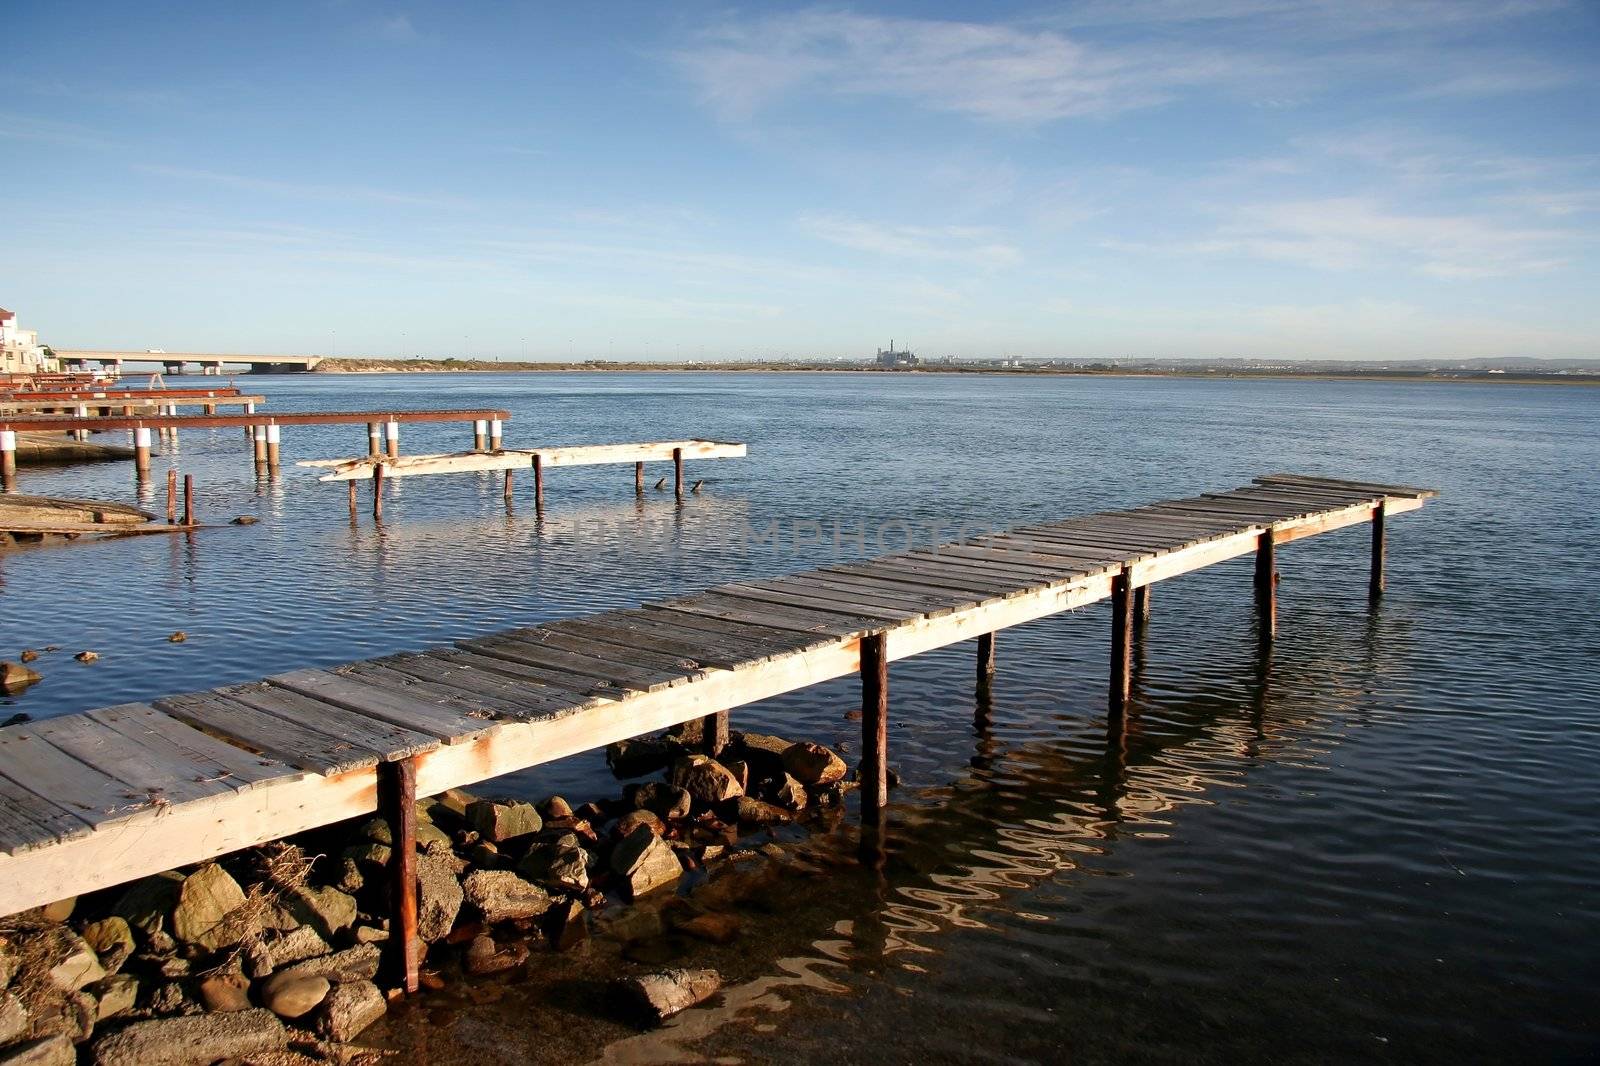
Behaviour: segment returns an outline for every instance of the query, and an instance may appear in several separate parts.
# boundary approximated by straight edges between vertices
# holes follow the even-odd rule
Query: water
[[[660,1033],[637,1034],[606,1021],[595,991],[608,959],[538,959],[535,970],[573,980],[487,983],[410,1004],[382,1032],[414,1060],[796,1061],[1590,1061],[1600,1057],[1597,912],[1600,725],[1594,471],[1600,452],[1594,393],[1584,388],[1372,383],[842,375],[568,375],[247,378],[275,410],[496,405],[512,409],[511,446],[697,436],[748,441],[750,458],[689,466],[708,485],[677,508],[666,493],[634,501],[630,469],[551,470],[544,521],[533,516],[528,483],[508,515],[497,477],[471,475],[398,482],[382,529],[347,516],[343,489],[290,466],[278,484],[257,483],[242,432],[187,433],[176,460],[200,482],[202,519],[259,514],[256,527],[23,551],[0,557],[0,649],[63,645],[38,663],[47,679],[3,708],[43,716],[358,658],[821,564],[842,554],[901,547],[905,530],[1033,521],[1235,486],[1264,471],[1293,470],[1436,485],[1443,497],[1391,523],[1389,595],[1368,611],[1364,529],[1318,537],[1280,550],[1280,636],[1269,667],[1256,656],[1246,559],[1158,586],[1127,733],[1107,735],[1105,605],[1003,632],[992,727],[974,728],[970,644],[893,665],[891,760],[906,781],[895,797],[889,862],[881,875],[843,863],[848,830],[816,840],[812,858],[830,872],[764,888],[741,944],[691,954],[731,978],[724,998]],[[734,725],[858,747],[854,684],[843,680],[736,712]],[[585,797],[615,790],[597,756],[583,756],[497,783],[500,790]],[[24,491],[132,499],[131,463],[24,474]],[[285,429],[286,459],[364,451],[364,426]],[[406,452],[465,447],[466,427],[405,427]],[[65,658],[83,647],[103,654],[89,667]],[[777,541],[744,538],[778,522]]]

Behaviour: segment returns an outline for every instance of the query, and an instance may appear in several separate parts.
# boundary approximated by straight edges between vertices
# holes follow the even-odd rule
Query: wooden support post
[[[348,500],[349,512],[352,519],[356,518],[357,510],[357,484],[355,480],[351,480],[347,482],[348,492]]]
[[[177,517],[177,490],[178,476],[175,469],[169,469],[167,477],[167,519],[170,525],[176,523]]]
[[[372,505],[373,517],[375,521],[381,521],[383,517],[383,479],[384,465],[380,462],[374,466],[373,475],[373,498]]]
[[[1385,567],[1386,539],[1385,521],[1387,500],[1379,501],[1374,511],[1371,523],[1371,568],[1369,582],[1369,600],[1375,603],[1381,599],[1386,585]]]
[[[421,942],[418,936],[418,885],[416,851],[416,766],[412,758],[379,764],[380,814],[389,825],[392,843],[389,865],[390,915],[389,960],[393,980],[408,993],[418,992],[420,985]]]
[[[535,498],[536,512],[542,512],[544,504],[542,461],[542,456],[536,452],[533,457],[532,466],[535,484]]]
[[[151,429],[144,427],[140,427],[133,431],[134,439],[136,474],[138,480],[142,481],[147,478],[150,470],[151,450],[152,446]]]
[[[643,495],[644,491],[644,464],[642,460],[635,463],[635,487],[636,495]]]
[[[1142,643],[1145,637],[1150,617],[1150,595],[1152,586],[1148,584],[1137,587],[1134,591],[1133,616],[1133,638],[1136,643]]]
[[[399,449],[400,423],[391,420],[387,425],[387,453],[390,458],[399,458]]]
[[[490,420],[489,425],[490,440],[489,445],[491,450],[500,451],[503,447],[503,423],[501,419],[496,418]]]
[[[255,465],[259,468],[265,466],[267,462],[267,452],[266,425],[253,426],[253,453]]]
[[[255,404],[252,402],[246,402],[244,409],[244,413],[248,415],[255,413]],[[252,427],[248,425],[244,427],[244,432],[247,440],[253,438],[253,431]]]
[[[281,428],[276,422],[265,426],[266,435],[267,463],[270,470],[276,473],[280,465],[280,452]]]
[[[487,441],[487,420],[479,419],[473,421],[473,452],[481,452],[485,450]]]
[[[0,487],[9,492],[14,490],[17,471],[17,437],[14,430],[0,430],[0,483]]]
[[[674,474],[674,487],[675,497],[681,500],[683,493],[683,457],[681,448],[673,448]]]
[[[883,633],[872,633],[860,639],[860,660],[863,744],[859,775],[863,810],[882,810],[888,803],[887,728],[888,692],[888,662],[886,654],[886,639]]]
[[[367,426],[368,440],[368,456],[376,458],[382,454],[382,428],[380,424],[375,422],[369,422]]]
[[[976,678],[979,691],[988,690],[992,685],[996,670],[995,633],[991,632],[979,635],[977,646]]]
[[[514,494],[514,470],[508,467],[504,473],[504,497],[508,504],[513,500]]]
[[[1264,645],[1271,645],[1276,635],[1276,590],[1275,545],[1273,532],[1269,529],[1259,536],[1255,563],[1254,586],[1258,614],[1260,642]]]
[[[702,735],[702,748],[704,752],[714,758],[718,757],[731,741],[729,711],[724,710],[704,717],[701,721]]]
[[[1110,709],[1119,714],[1125,709],[1131,692],[1131,654],[1133,615],[1130,571],[1125,567],[1112,581],[1112,620],[1110,670],[1108,695]]]
[[[190,526],[195,525],[194,508],[194,480],[193,475],[185,475],[183,481],[183,525]]]

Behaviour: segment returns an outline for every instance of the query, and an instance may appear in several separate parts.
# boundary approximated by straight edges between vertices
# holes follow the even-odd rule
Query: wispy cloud
[[[947,226],[937,227],[885,224],[835,214],[808,214],[800,217],[796,224],[803,231],[822,240],[845,247],[882,256],[959,261],[988,268],[1014,266],[1022,260],[1019,248],[997,239],[993,231],[980,227]]]
[[[403,206],[458,210],[477,206],[465,198],[417,194],[357,185],[340,185],[297,182],[158,164],[134,164],[132,170],[179,180],[200,182],[286,197],[325,200],[362,201]]]

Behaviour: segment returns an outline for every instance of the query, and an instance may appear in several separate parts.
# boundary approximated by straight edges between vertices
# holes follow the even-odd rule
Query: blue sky
[[[0,1],[12,61],[0,73],[0,186],[6,215],[0,301],[57,347],[552,358],[713,358],[750,355],[864,356],[893,337],[929,356],[1600,357],[1599,6],[1589,0],[1094,0],[1065,4],[702,5],[698,4],[103,4]]]

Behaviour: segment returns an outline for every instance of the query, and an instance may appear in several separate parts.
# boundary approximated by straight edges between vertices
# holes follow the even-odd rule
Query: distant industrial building
[[[919,357],[909,350],[896,350],[892,339],[888,349],[878,349],[876,355],[876,364],[883,367],[892,368],[917,366],[921,364]]]
[[[14,312],[0,308],[0,373],[19,374],[53,372],[59,370],[59,363],[47,353],[46,349],[38,344],[36,331],[19,329]]]

